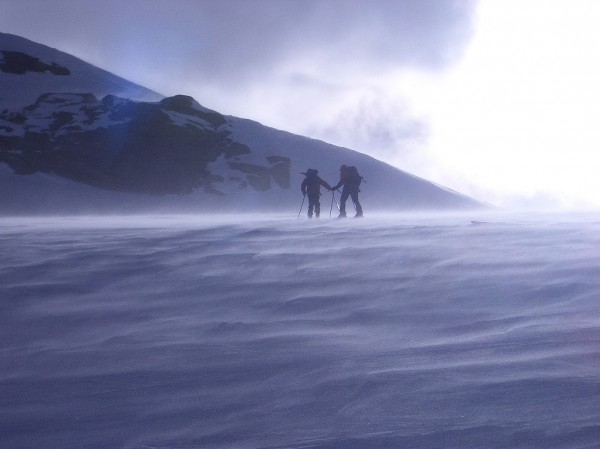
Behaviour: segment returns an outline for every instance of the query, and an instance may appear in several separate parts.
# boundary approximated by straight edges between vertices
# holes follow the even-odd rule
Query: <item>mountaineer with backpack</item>
[[[332,190],[336,190],[341,186],[343,186],[340,201],[340,213],[338,218],[345,218],[346,216],[345,205],[349,195],[351,197],[356,209],[356,213],[355,218],[362,217],[363,215],[363,210],[358,198],[358,194],[360,191],[359,187],[363,179],[359,174],[356,167],[343,165],[340,168],[340,180],[336,186],[332,187]]]
[[[306,176],[301,185],[301,190],[304,196],[308,196],[308,217],[309,219],[313,217],[313,209],[316,217],[319,218],[320,212],[320,187],[322,186],[329,190],[332,190],[330,185],[318,176],[318,170],[312,169],[308,169],[306,172],[300,173]]]

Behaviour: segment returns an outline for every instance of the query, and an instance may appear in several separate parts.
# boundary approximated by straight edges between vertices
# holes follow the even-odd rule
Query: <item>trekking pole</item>
[[[306,195],[303,195],[303,199],[301,205],[298,215],[298,219],[299,218],[303,207],[304,201],[305,201]]]
[[[333,205],[335,193],[336,192],[332,190],[332,199],[330,209],[330,213],[329,217],[331,218]]]

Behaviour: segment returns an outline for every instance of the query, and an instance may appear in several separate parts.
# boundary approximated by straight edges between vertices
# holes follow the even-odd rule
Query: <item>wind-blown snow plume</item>
[[[473,216],[393,217],[359,221],[311,224],[285,219],[170,217],[138,218],[0,219],[0,406],[3,410],[1,447],[157,447],[266,448],[299,447],[336,449],[363,448],[466,449],[517,447],[567,449],[595,446],[600,437],[599,357],[600,319],[597,304],[600,274],[598,218]]]

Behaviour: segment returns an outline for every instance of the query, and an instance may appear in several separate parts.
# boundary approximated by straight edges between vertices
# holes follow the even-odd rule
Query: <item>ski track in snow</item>
[[[1,448],[333,448],[596,448],[600,439],[600,217],[495,216],[474,219],[464,216],[426,217],[404,216],[342,221],[245,217],[243,224],[230,217],[96,217],[0,219],[0,442]]]

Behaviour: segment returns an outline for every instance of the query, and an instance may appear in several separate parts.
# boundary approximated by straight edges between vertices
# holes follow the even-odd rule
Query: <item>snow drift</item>
[[[278,217],[245,219],[160,216],[143,218],[0,219],[0,409],[0,446],[7,448],[43,447],[78,448],[312,448],[459,449],[594,448],[600,440],[600,377],[600,313],[596,302],[600,291],[599,218],[472,216],[367,218],[359,222],[308,222]]]

